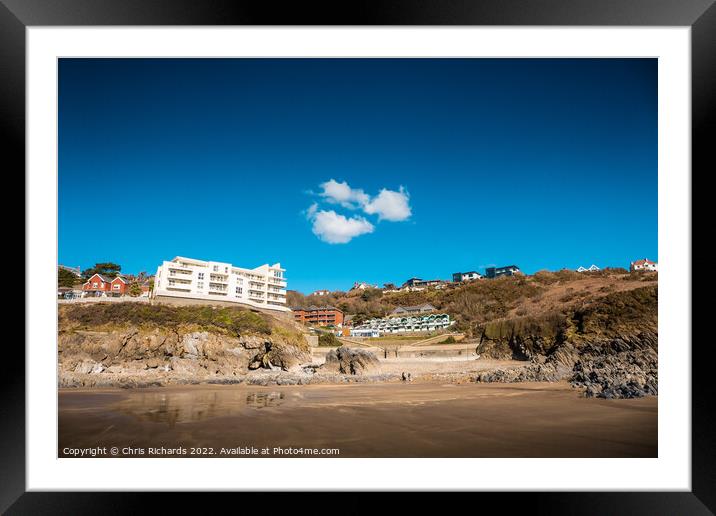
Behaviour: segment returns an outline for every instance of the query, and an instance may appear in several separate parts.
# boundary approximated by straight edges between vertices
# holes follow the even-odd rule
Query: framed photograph
[[[524,491],[526,508],[548,503],[552,514],[637,513],[713,514],[714,449],[706,351],[692,345],[692,170],[713,168],[705,129],[713,125],[715,9],[711,2],[624,2],[599,5],[587,2],[477,3],[473,5],[398,4],[349,17],[328,11],[270,12],[245,4],[142,3],[26,2],[2,0],[3,123],[26,190],[25,363],[5,378],[0,507],[9,514],[93,513],[99,503],[119,514],[140,511],[125,492],[213,491]]]

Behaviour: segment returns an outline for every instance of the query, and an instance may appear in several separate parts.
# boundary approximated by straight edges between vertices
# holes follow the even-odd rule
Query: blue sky
[[[356,281],[401,283],[410,276],[450,279],[452,272],[515,264],[527,272],[585,265],[628,267],[630,260],[647,257],[657,261],[657,60],[648,59],[60,59],[59,82],[59,263],[86,268],[100,261],[117,261],[125,272],[154,271],[160,262],[178,255],[228,262],[245,267],[280,261],[287,271],[289,289],[307,292],[320,288],[347,289]]]

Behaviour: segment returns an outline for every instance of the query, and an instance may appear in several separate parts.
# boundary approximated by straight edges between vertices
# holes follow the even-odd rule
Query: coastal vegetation
[[[182,325],[192,325],[204,330],[228,332],[238,335],[244,333],[271,334],[272,330],[268,315],[254,312],[240,307],[181,306],[157,304],[132,303],[99,303],[86,305],[73,305],[61,306],[59,315],[62,327],[86,328],[110,325],[119,326],[125,325],[175,327]]]
[[[473,337],[481,335],[486,324],[516,317],[549,318],[555,313],[565,313],[576,306],[587,305],[612,293],[630,290],[643,286],[657,284],[657,273],[629,272],[624,269],[608,269],[586,273],[579,273],[566,269],[558,271],[541,271],[529,276],[522,275],[457,284],[449,284],[447,288],[385,293],[375,289],[345,292],[337,291],[320,296],[312,295],[306,296],[294,291],[288,291],[288,306],[334,306],[353,316],[353,324],[359,324],[368,319],[385,317],[398,306],[409,306],[430,303],[439,311],[447,313],[456,321],[454,330],[464,332]]]

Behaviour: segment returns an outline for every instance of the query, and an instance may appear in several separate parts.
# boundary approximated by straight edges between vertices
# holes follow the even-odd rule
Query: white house
[[[459,272],[453,273],[453,282],[457,283],[462,282],[466,282],[481,279],[482,275],[475,271],[470,271],[466,272]]]
[[[634,261],[630,263],[630,271],[637,271],[641,270],[652,271],[658,271],[658,262],[653,262],[646,258]]]
[[[154,288],[151,294],[152,298],[169,297],[215,301],[233,302],[255,307],[289,312],[290,308],[286,307],[286,284],[285,271],[278,262],[272,265],[265,264],[252,269],[240,268],[229,263],[200,260],[176,256],[172,261],[164,261],[158,268],[154,280]]]
[[[377,285],[372,285],[368,283],[364,282],[354,282],[353,287],[352,285],[351,291],[356,290],[377,289]]]

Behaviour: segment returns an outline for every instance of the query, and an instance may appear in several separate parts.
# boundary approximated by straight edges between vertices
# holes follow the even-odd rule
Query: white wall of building
[[[229,263],[199,260],[181,257],[177,257],[170,261],[164,261],[158,268],[155,276],[152,297],[163,296],[239,303],[260,308],[290,311],[286,304],[286,285],[285,270],[281,268],[280,263],[272,265],[265,264],[253,269],[248,269],[235,266]]]

